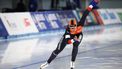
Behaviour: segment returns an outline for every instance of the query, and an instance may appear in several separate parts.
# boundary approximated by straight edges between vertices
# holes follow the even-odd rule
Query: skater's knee
[[[74,52],[78,51],[78,46],[73,46],[73,51],[76,51]]]
[[[78,50],[78,47],[74,46],[73,48],[74,50]]]
[[[57,55],[62,51],[60,50],[54,50],[53,54],[54,53],[56,55]]]
[[[79,47],[77,46],[81,43],[77,41],[72,44],[76,47]]]

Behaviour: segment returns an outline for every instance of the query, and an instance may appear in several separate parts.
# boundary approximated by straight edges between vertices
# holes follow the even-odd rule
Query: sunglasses
[[[70,25],[69,28],[74,29],[76,26],[77,25]]]

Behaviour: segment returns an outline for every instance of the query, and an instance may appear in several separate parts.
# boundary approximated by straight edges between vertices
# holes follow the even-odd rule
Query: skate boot
[[[73,69],[75,68],[75,64],[72,60],[70,63],[70,68]]]
[[[70,68],[73,69],[75,68]]]
[[[50,64],[46,62],[40,66],[40,69],[43,69],[45,68]]]

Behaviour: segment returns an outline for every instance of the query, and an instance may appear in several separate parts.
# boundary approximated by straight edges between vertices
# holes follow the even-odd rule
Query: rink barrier
[[[83,12],[84,11],[69,10],[67,11],[52,11],[36,12],[32,12],[16,13],[0,13],[0,40],[2,37],[9,38],[14,38],[28,36],[42,34],[46,32],[46,33],[51,31],[52,32],[53,30],[53,35],[55,31],[65,30],[64,29],[64,28],[67,24],[70,19],[76,19],[78,22],[82,16]],[[95,10],[89,14],[86,20],[85,26],[93,26],[99,27],[99,26],[103,27],[100,25],[104,25],[115,24],[122,23],[121,18],[122,20],[122,16],[119,16],[120,13],[122,13],[121,9],[115,11],[114,9],[98,9],[100,10]],[[90,29],[95,28],[93,27]]]
[[[122,9],[115,9],[115,10],[117,13],[122,23]]]
[[[9,36],[16,35],[20,35],[32,33],[38,33],[38,29],[36,27],[35,23],[33,21],[29,12],[24,12],[26,13],[2,13],[1,15],[1,19],[9,35]]]
[[[115,10],[116,9],[99,9],[97,10],[104,24],[105,25],[118,23],[122,23],[122,21],[121,21],[119,16]]]
[[[25,39],[23,40],[29,39],[42,37],[51,36],[63,35],[65,33],[65,29],[59,29],[61,30],[56,30],[46,31],[38,33],[33,34],[35,33],[30,34],[20,35],[12,36],[8,36],[8,39],[5,39],[1,38],[0,41],[7,41],[5,40],[10,41],[22,40]],[[99,34],[103,32],[104,32],[105,29],[110,29],[116,27],[114,28],[119,27],[121,27],[122,25],[122,23],[117,23],[119,24],[111,24],[103,26],[97,26],[99,25],[93,26],[87,26],[83,28],[83,33],[86,34],[86,35],[90,33],[91,34]]]
[[[8,33],[0,17],[0,36],[5,37],[9,36],[8,35]],[[0,15],[1,17],[1,12]]]

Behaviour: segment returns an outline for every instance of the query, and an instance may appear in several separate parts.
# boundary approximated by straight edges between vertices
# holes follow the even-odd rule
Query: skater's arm
[[[84,26],[86,18],[88,15],[90,11],[86,10],[85,10],[82,17],[79,22],[78,24],[82,26]]]
[[[70,32],[68,26],[67,27],[64,34],[65,39],[71,38],[70,37]]]
[[[82,26],[84,26],[86,18],[90,12],[95,6],[96,8],[97,3],[98,5],[99,0],[92,0],[86,10],[84,11],[83,15],[78,24]]]

